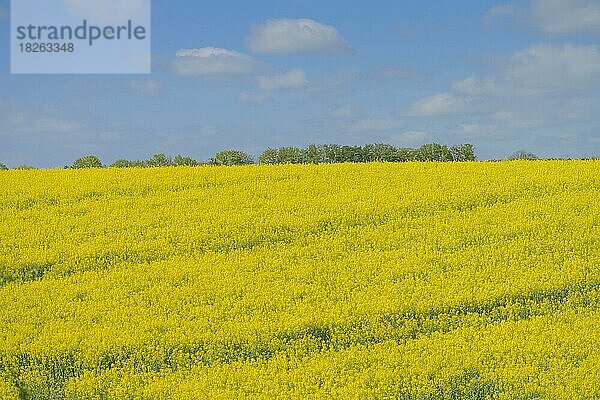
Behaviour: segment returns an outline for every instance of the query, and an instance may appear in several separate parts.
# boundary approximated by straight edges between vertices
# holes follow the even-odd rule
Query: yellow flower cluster
[[[0,399],[193,399],[275,398],[408,399],[599,399],[600,395],[600,161],[453,163],[356,164],[45,171],[9,171],[0,173]]]

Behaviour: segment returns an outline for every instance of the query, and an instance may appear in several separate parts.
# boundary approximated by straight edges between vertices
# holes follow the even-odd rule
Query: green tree
[[[339,145],[335,144],[327,144],[323,146],[322,145],[324,155],[324,159],[326,163],[337,163],[342,162],[342,153],[341,148]]]
[[[148,167],[161,167],[172,166],[173,162],[169,157],[162,153],[161,153],[153,155],[153,156],[145,162]]]
[[[394,146],[387,144],[368,144],[363,147],[363,156],[365,162],[393,162],[400,161],[396,158],[398,158],[397,150]]]
[[[530,152],[524,150],[520,150],[515,152],[509,157],[509,160],[538,160],[539,158],[534,154]]]
[[[279,161],[278,154],[278,150],[273,148],[267,148],[267,149],[263,151],[259,157],[259,163],[262,164],[277,164]]]
[[[459,162],[470,161],[475,161],[476,159],[474,152],[474,146],[471,144],[464,144],[462,145],[455,145],[450,147],[451,161]]]
[[[432,143],[430,144],[426,144],[420,147],[418,151],[418,161],[434,161],[443,162],[452,161],[452,156],[450,150],[447,146],[436,143]]]
[[[210,164],[217,165],[233,166],[234,165],[245,165],[254,164],[253,158],[248,154],[242,151],[236,150],[226,150],[218,152],[215,156],[210,162]]]
[[[303,161],[303,151],[296,147],[283,147],[278,149],[278,163],[283,164],[301,164]]]
[[[93,155],[89,155],[80,158],[74,161],[71,167],[71,168],[75,169],[98,168],[102,168],[103,166],[101,161],[98,156]]]
[[[177,155],[173,160],[173,164],[176,166],[195,166],[199,165],[198,161],[197,161],[190,157],[186,156]]]
[[[363,149],[359,146],[349,146],[345,145],[340,148],[340,152],[341,158],[339,162],[364,162]]]
[[[112,163],[109,167],[112,168],[129,168],[133,167],[133,162],[126,159],[119,159]]]
[[[0,170],[8,170],[8,168],[5,164],[1,163],[0,164]]]
[[[302,155],[302,162],[309,164],[318,164],[323,163],[324,157],[322,149],[318,146],[314,144],[310,144],[307,148],[303,150]]]
[[[395,162],[402,162],[415,161],[419,160],[419,157],[420,153],[418,149],[408,148],[396,148]]]

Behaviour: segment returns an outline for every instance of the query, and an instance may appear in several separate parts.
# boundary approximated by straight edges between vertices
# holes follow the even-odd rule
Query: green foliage
[[[535,160],[539,159],[535,154],[522,150],[521,150],[514,152],[509,158],[509,160]]]
[[[419,148],[418,157],[418,161],[437,161],[444,162],[453,161],[450,150],[447,146],[436,143],[426,144]]]
[[[389,144],[369,144],[362,146],[357,146],[330,144],[321,145],[311,144],[304,148],[292,147],[268,148],[262,152],[258,158],[259,164],[303,164],[384,162],[431,161],[475,161],[474,147],[470,144],[447,146],[434,143],[423,145],[419,149],[405,148],[398,148]],[[110,164],[109,168],[133,168],[179,166],[197,166],[203,164],[188,156],[178,155],[173,158],[162,153],[157,153],[146,161],[119,159]],[[242,151],[236,150],[225,150],[218,153],[205,164],[214,165],[246,165],[255,163],[252,156]],[[102,162],[97,156],[89,155],[78,159],[68,168],[103,168]],[[519,158],[536,159],[528,157],[520,153],[528,154],[532,157],[531,153],[517,152]],[[34,169],[33,167],[22,165],[14,169]],[[0,163],[0,170],[7,169],[6,165]]]
[[[173,159],[172,164],[176,166],[197,166],[199,165],[198,161],[197,161],[192,158],[187,156],[178,155]]]
[[[278,150],[278,164],[299,164],[303,163],[303,152],[300,148],[294,147],[283,147]]]
[[[262,164],[277,164],[279,159],[278,156],[278,149],[268,148],[259,156],[259,163]]]
[[[34,166],[24,165],[20,165],[13,168],[16,170],[34,170],[38,168],[32,167]]]
[[[268,148],[259,156],[259,164],[300,164],[339,163],[350,162],[354,163],[373,162],[396,162],[419,161],[459,162],[476,160],[473,146],[469,144],[459,145],[449,147],[441,144],[433,143],[424,145],[418,149],[400,148],[387,144],[368,144],[364,146],[342,146],[335,144],[317,145],[311,144],[306,148],[302,149],[294,147],[283,147],[278,149]]]
[[[145,161],[132,161],[125,159],[116,160],[113,164],[110,165],[111,168],[129,168],[152,167],[181,166],[197,166],[201,164],[192,158],[187,156],[178,155],[173,158],[161,153],[155,155]]]
[[[97,156],[93,155],[89,155],[80,158],[74,161],[71,167],[71,168],[75,169],[96,168],[102,168],[103,166],[101,161]]]
[[[5,164],[1,163],[0,164],[0,171],[4,170],[8,170],[8,168]]]
[[[112,168],[128,168],[133,167],[133,164],[134,162],[124,159],[119,159],[112,163],[109,167]]]
[[[319,164],[324,162],[324,153],[319,146],[314,144],[310,144],[302,153],[302,159],[303,163],[308,164]]]
[[[226,150],[217,153],[213,159],[211,159],[209,163],[213,165],[223,165],[227,166],[240,165],[245,165],[254,164],[253,158],[248,154],[242,151],[234,150]]]
[[[476,159],[474,148],[473,144],[465,144],[459,145],[451,146],[449,150],[453,161],[458,162],[471,161],[475,161]]]
[[[162,153],[161,153],[153,155],[150,159],[149,158],[146,162],[146,166],[151,167],[161,167],[172,166],[173,164],[173,160],[169,157]]]

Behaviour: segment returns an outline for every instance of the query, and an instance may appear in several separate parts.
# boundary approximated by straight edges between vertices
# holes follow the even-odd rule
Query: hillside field
[[[22,171],[0,171],[0,399],[413,399],[600,399],[600,161],[517,161],[457,163],[400,163]]]

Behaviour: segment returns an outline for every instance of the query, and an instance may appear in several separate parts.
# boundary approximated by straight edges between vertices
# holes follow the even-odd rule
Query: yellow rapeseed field
[[[0,399],[412,399],[599,399],[600,395],[600,161],[543,161],[539,162],[363,164],[29,171],[0,171]]]

